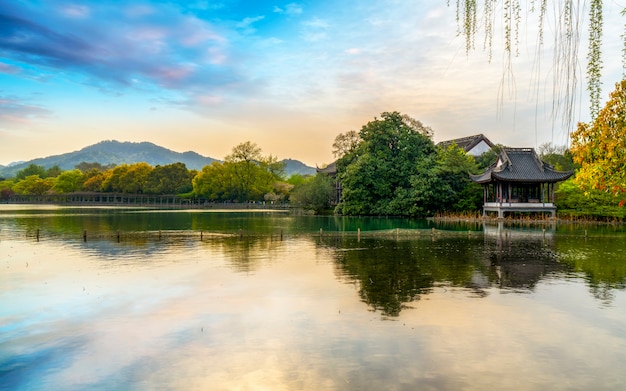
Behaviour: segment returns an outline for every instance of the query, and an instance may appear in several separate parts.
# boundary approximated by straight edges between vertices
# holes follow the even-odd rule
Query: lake
[[[287,212],[262,211],[167,210],[0,205],[0,390],[591,390],[619,390],[626,384],[626,232],[623,225],[437,223],[425,220],[302,216]]]

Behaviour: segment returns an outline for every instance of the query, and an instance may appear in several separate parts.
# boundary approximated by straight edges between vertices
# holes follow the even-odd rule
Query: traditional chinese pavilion
[[[554,191],[556,183],[568,179],[574,171],[561,172],[556,170],[550,165],[542,161],[532,148],[503,148],[496,163],[491,166],[482,174],[470,176],[473,181],[483,185],[484,197],[483,214],[490,212],[497,212],[499,219],[503,217],[505,212],[526,212],[551,213],[552,218],[556,216],[556,207],[554,203]]]

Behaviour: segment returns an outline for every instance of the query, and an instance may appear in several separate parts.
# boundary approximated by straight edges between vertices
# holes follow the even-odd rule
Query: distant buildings
[[[468,154],[476,157],[481,155],[489,151],[494,148],[494,144],[482,134],[477,135],[469,136],[461,138],[439,142],[438,145],[443,147],[447,147],[454,144],[458,145],[461,148]]]

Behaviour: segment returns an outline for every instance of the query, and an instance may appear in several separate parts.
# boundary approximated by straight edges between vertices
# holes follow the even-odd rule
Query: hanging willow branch
[[[564,0],[554,2],[555,25],[553,71],[553,118],[556,119],[560,114],[564,128],[569,131],[573,128],[574,112],[578,82],[578,49],[580,41],[580,32],[585,13],[585,0]],[[522,7],[521,0],[483,0],[482,8],[484,19],[483,29],[485,34],[484,45],[490,62],[492,57],[495,15],[495,10],[501,4],[505,62],[503,76],[511,74],[511,56],[519,56],[519,29],[522,22]],[[589,53],[587,57],[587,88],[590,94],[590,112],[594,119],[600,107],[602,62],[601,55],[602,29],[602,0],[590,0],[590,8],[587,21],[589,32]],[[465,37],[467,53],[474,48],[474,42],[477,29],[477,14],[479,7],[474,0],[456,0],[456,16],[458,32]],[[544,25],[547,15],[547,0],[529,0],[528,7],[528,14],[539,13],[537,44],[541,47],[544,43]],[[623,55],[624,65],[626,69],[626,40]]]
[[[623,69],[622,78],[626,80],[626,22],[624,25],[624,32],[621,37],[622,39],[623,44],[622,53],[622,65]],[[626,16],[626,8],[621,12],[622,16]]]
[[[592,121],[597,117],[600,107],[601,83],[600,79],[602,68],[601,48],[602,28],[603,19],[602,16],[602,0],[592,0],[589,15],[590,24],[589,29],[589,50],[587,58],[588,61],[587,66],[588,90],[590,94],[590,110]]]

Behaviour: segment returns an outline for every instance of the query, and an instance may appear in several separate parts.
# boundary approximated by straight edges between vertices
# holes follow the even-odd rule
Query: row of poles
[[[82,234],[82,238],[84,242],[87,242],[88,235],[87,234],[87,230],[83,230]],[[36,241],[39,242],[40,240],[41,232],[39,228],[38,228],[35,235],[36,237]],[[119,243],[121,239],[121,232],[117,230],[116,234],[116,238]],[[161,240],[163,235],[161,230],[159,230],[158,233],[158,239]],[[281,241],[283,240],[283,231],[281,228],[279,236]],[[243,231],[244,230],[240,229],[238,235],[241,238],[243,238]],[[203,240],[204,236],[204,232],[200,231],[200,239]],[[322,232],[320,228],[320,236]]]
[[[84,242],[87,242],[88,235],[86,229],[82,231],[82,238]],[[39,241],[41,234],[41,230],[37,227],[35,236],[37,241]],[[116,238],[119,243],[121,240],[121,232],[118,230],[116,233]],[[360,242],[361,236],[361,228],[357,228],[357,238]],[[241,229],[239,229],[238,236],[242,239],[244,235],[244,231]],[[279,235],[281,241],[283,240],[284,234],[283,229],[281,229]],[[320,238],[324,236],[323,228],[319,228],[319,234]],[[161,240],[163,235],[161,229],[158,232],[158,239]],[[435,227],[430,230],[432,236],[434,236],[436,232]],[[204,232],[200,231],[200,240],[204,240]],[[396,236],[399,236],[400,231],[397,227],[395,231]],[[471,231],[468,231],[468,236],[471,236]]]

